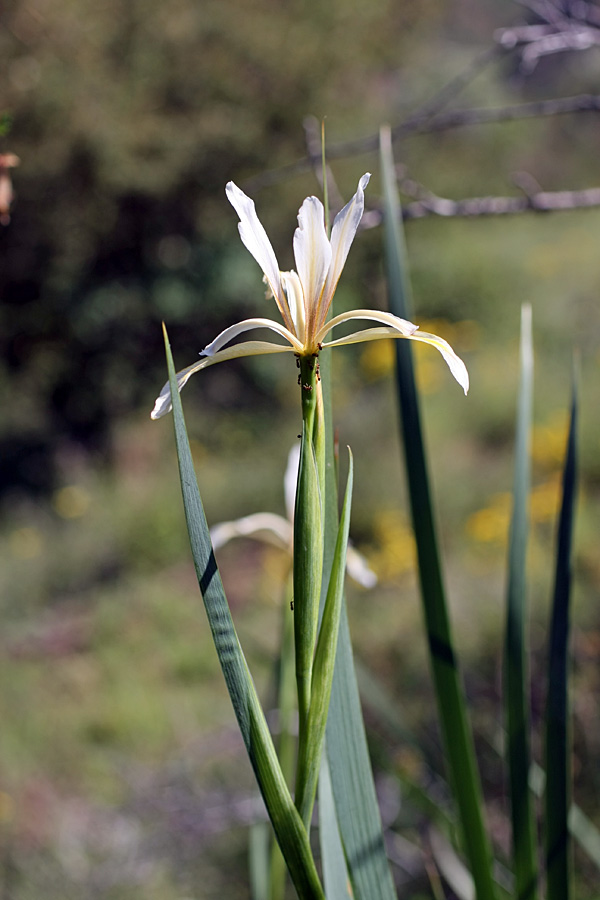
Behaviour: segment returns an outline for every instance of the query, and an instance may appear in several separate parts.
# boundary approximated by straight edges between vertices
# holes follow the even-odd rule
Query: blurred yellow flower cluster
[[[375,542],[375,547],[368,555],[369,563],[381,581],[390,581],[415,570],[416,556],[415,543],[412,530],[406,519],[400,511],[392,509],[378,511],[374,517],[373,526]]]
[[[493,495],[488,505],[472,514],[467,520],[465,527],[468,536],[477,542],[486,543],[495,543],[504,544],[507,539],[511,510],[511,494],[504,492]]]
[[[557,410],[550,415],[545,423],[534,426],[532,438],[532,459],[539,469],[544,470],[546,477],[541,483],[532,488],[529,503],[530,521],[532,525],[555,522],[558,514],[561,487],[560,470],[562,466],[566,449],[568,418],[566,410]],[[487,506],[473,513],[467,520],[465,528],[468,535],[474,540],[481,543],[494,543],[504,545],[507,541],[512,505],[511,493],[494,494]]]
[[[534,425],[532,440],[532,458],[534,463],[545,469],[555,469],[562,466],[566,449],[568,426],[568,413],[566,409],[554,411],[544,424]]]

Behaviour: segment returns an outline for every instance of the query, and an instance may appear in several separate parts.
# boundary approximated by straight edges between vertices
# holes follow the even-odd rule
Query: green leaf
[[[252,900],[271,900],[269,893],[269,864],[271,829],[266,821],[260,821],[252,824],[250,828],[249,843],[249,862],[250,890]]]
[[[548,669],[548,687],[545,746],[546,764],[545,819],[545,851],[547,886],[547,900],[568,900],[571,896],[571,845],[568,824],[571,790],[568,685],[568,648],[570,619],[571,563],[577,476],[576,456],[577,392],[574,380],[567,451],[563,474],[563,495],[559,519]]]
[[[578,805],[572,803],[569,810],[568,821],[569,831],[574,840],[600,871],[600,831]],[[535,797],[543,797],[545,790],[546,773],[537,763],[533,762],[531,767],[529,783],[530,789]]]
[[[306,734],[306,745],[299,754],[296,803],[304,822],[309,823],[311,819],[319,772],[332,686],[339,627],[343,598],[353,479],[353,454],[349,452],[350,464],[345,495],[326,598],[315,653],[310,706]]]
[[[449,775],[461,821],[463,845],[468,858],[478,900],[493,900],[496,896],[492,875],[492,854],[484,823],[483,799],[464,693],[452,636],[441,567],[418,398],[414,376],[410,341],[396,341],[397,380],[407,479],[413,526],[417,548],[419,575],[430,659]],[[412,315],[410,289],[400,207],[394,168],[389,128],[381,132],[381,160],[384,190],[384,219],[390,312],[402,318],[410,319]]]
[[[323,874],[323,878],[327,900],[353,900],[349,891],[349,879],[336,812],[327,757],[326,752],[321,759],[321,769],[319,779],[319,802],[318,806],[319,824],[319,834]]]
[[[504,676],[505,692],[505,710],[512,828],[515,893],[516,900],[535,900],[538,895],[538,872],[532,799],[528,787],[530,764],[530,734],[529,690],[525,641],[526,619],[526,559],[528,528],[528,505],[530,485],[530,440],[533,370],[533,352],[531,330],[531,307],[526,305],[522,310],[520,355],[521,359],[521,378],[518,398],[512,519],[510,530],[508,568],[507,611]]]
[[[307,833],[295,807],[281,770],[268,728],[233,622],[214,555],[194,469],[171,352],[165,328],[164,333],[172,400],[176,444],[184,506],[194,565],[219,660],[246,748],[277,838],[299,897],[303,900],[325,900],[312,855]]]

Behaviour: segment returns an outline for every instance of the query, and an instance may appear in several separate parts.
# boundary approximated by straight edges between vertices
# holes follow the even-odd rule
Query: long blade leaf
[[[545,851],[547,883],[547,900],[569,900],[571,893],[571,842],[568,825],[571,789],[568,687],[568,649],[570,618],[571,564],[577,477],[576,445],[577,403],[576,383],[574,381],[572,397],[570,424],[566,458],[563,473],[563,495],[559,519],[549,658],[548,691],[546,719]]]
[[[173,407],[175,436],[184,506],[194,565],[218,656],[249,758],[255,773],[273,827],[299,897],[308,900],[325,900],[312,855],[306,831],[295,807],[281,770],[266,721],[234,626],[216,562],[195,474],[170,347],[165,329],[165,342]]]
[[[533,371],[533,354],[531,330],[531,308],[527,306],[522,309],[521,330],[521,376],[518,400],[513,501],[509,546],[504,680],[505,684],[505,711],[512,827],[515,892],[516,900],[535,900],[538,895],[537,883],[538,879],[532,799],[528,786],[530,763],[529,735],[530,729],[529,696],[525,641],[526,621],[526,557],[528,530],[528,501],[530,485],[530,439]]]
[[[492,855],[484,825],[482,793],[462,683],[455,654],[444,588],[418,399],[414,375],[410,341],[396,341],[397,380],[406,470],[413,526],[417,548],[419,574],[430,659],[449,774],[461,820],[463,843],[469,862],[478,900],[493,900],[496,894],[492,877]],[[386,256],[390,312],[405,319],[411,319],[410,283],[408,275],[400,205],[396,182],[389,129],[381,133],[381,159],[384,187]]]
[[[328,761],[326,753],[322,756],[319,780],[319,801],[318,805],[319,823],[319,834],[322,860],[323,878],[327,900],[352,900],[349,890],[349,880],[336,813]]]

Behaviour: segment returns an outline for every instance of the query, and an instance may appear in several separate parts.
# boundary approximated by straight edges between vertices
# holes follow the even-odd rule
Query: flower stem
[[[303,427],[294,521],[294,625],[299,724],[298,764],[296,776],[296,797],[303,797],[307,758],[308,719],[311,700],[312,670],[318,623],[323,561],[323,530],[321,486],[323,482],[324,458],[323,424],[322,420],[323,408],[318,371],[318,360],[315,356],[299,357]]]

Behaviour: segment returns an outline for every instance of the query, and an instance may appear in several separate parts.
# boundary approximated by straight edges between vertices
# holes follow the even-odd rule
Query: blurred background
[[[0,10],[0,153],[17,154],[10,222],[0,227],[0,665],[0,896],[5,900],[248,898],[248,824],[259,814],[252,781],[205,621],[185,534],[170,418],[151,423],[148,414],[166,376],[160,321],[166,321],[178,368],[188,365],[221,328],[249,315],[268,314],[260,270],[238,239],[237,218],[223,192],[230,178],[252,194],[283,269],[293,266],[291,243],[297,210],[305,195],[321,191],[310,169],[270,174],[306,156],[305,118],[325,118],[329,145],[377,134],[380,124],[402,122],[493,45],[496,29],[538,21],[529,8],[496,0],[396,0],[275,3],[271,0],[104,0],[7,0]],[[416,354],[453,614],[474,720],[493,834],[500,854],[509,842],[498,748],[501,728],[500,670],[521,303],[531,302],[536,355],[534,461],[530,566],[533,723],[543,714],[552,553],[574,348],[581,368],[581,479],[574,604],[574,716],[576,800],[598,822],[600,729],[597,714],[600,564],[597,547],[600,476],[599,210],[503,217],[411,219],[406,225],[418,324],[447,338],[469,366],[472,388],[466,399],[431,348]],[[380,579],[372,591],[349,585],[349,606],[357,656],[442,772],[442,762],[424,646],[397,431],[391,347],[376,343],[344,348],[334,355],[334,404],[341,445],[351,444],[356,462],[352,536]],[[282,477],[300,423],[295,369],[288,359],[264,357],[218,365],[190,382],[183,399],[209,523],[261,511],[284,512]],[[584,189],[597,185],[600,123],[593,112],[409,135],[394,150],[406,176],[442,197],[521,196],[515,172],[550,191]],[[272,700],[273,668],[280,635],[286,560],[279,551],[241,540],[222,549],[218,558],[243,645],[267,707]],[[596,91],[600,82],[600,50],[548,55],[527,70],[516,54],[502,53],[467,80],[455,106],[492,107]],[[404,802],[399,772],[419,778],[423,759],[397,739],[366,685],[366,713],[386,823],[407,841],[394,847],[400,897],[431,897],[413,838],[422,820]],[[336,309],[386,305],[380,227],[358,234],[336,296]],[[380,200],[377,154],[365,151],[330,160],[339,191],[348,200],[365,170],[373,172],[366,199],[374,224]],[[599,896],[599,873],[578,855],[579,897]]]

